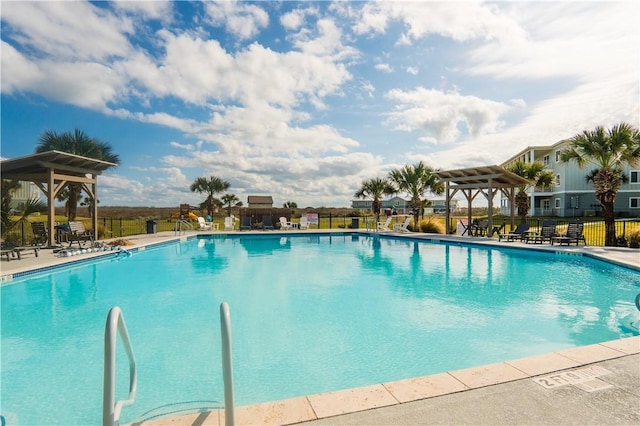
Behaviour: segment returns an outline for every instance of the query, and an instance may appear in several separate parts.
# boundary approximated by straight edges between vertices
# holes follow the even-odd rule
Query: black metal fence
[[[98,222],[98,239],[123,238],[133,235],[172,231],[176,230],[177,220],[140,217],[135,218],[100,218]],[[376,219],[371,216],[333,215],[329,213],[310,217],[318,219],[310,222],[309,229],[375,229]],[[605,228],[603,220],[589,220],[590,218],[583,219],[585,224],[584,231],[588,245],[597,246],[603,246],[605,241]],[[625,246],[631,232],[640,232],[640,219],[617,219],[615,223],[616,233],[621,246]],[[33,239],[31,227],[28,222],[19,225],[4,239],[24,245],[29,245]],[[541,228],[544,218],[528,218],[527,223],[534,229]],[[564,229],[573,218],[553,218],[556,222],[559,230]],[[501,219],[494,219],[494,225],[501,226],[503,232],[510,231],[511,226]],[[224,215],[213,217],[213,222],[217,224],[219,229],[224,229]],[[450,229],[456,230],[459,218],[452,218]],[[393,218],[392,224],[400,223],[405,219],[402,215]],[[292,223],[299,223],[301,217],[295,216],[290,219]],[[424,219],[427,220],[443,221],[444,219],[438,216]],[[277,230],[279,224],[278,217],[274,217],[273,222]],[[84,225],[89,229],[92,225],[87,218]],[[192,229],[198,229],[198,222],[192,222]],[[234,229],[239,230],[240,224],[238,219]],[[384,216],[379,219],[384,220]]]

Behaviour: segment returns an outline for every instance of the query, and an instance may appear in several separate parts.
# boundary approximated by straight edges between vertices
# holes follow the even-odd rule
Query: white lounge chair
[[[307,217],[303,215],[300,219],[299,227],[301,230],[304,229],[309,229],[308,219]]]
[[[224,218],[224,229],[225,231],[229,230],[233,230],[235,229],[235,225],[234,216],[229,216]]]
[[[211,222],[206,222],[204,218],[202,217],[198,217],[198,223],[200,227],[199,230],[212,230],[213,228],[213,223]]]
[[[288,230],[292,229],[290,221],[287,221],[286,217],[280,217],[279,219],[280,225],[280,229],[284,230]]]
[[[394,231],[397,232],[409,232],[408,227],[411,222],[413,218],[410,216],[405,219],[405,221],[401,224],[395,224],[394,227]]]
[[[383,222],[377,222],[377,231],[389,231],[391,230],[389,226],[390,226],[392,220],[392,216],[388,216],[386,220]]]

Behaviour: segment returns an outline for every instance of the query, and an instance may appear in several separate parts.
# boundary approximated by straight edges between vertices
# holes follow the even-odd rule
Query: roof
[[[44,175],[51,169],[58,171],[64,171],[64,174],[72,176],[83,176],[89,174],[96,175],[101,174],[104,170],[117,165],[113,163],[58,151],[49,151],[47,152],[33,154],[26,156],[2,160],[0,166],[3,178],[8,179],[30,180],[24,176]]]
[[[273,204],[273,200],[272,196],[248,196],[248,203],[253,204]]]
[[[498,165],[486,166],[462,169],[434,172],[443,182],[448,182],[458,188],[488,188],[491,181],[491,188],[513,187],[532,184],[532,182],[509,171]]]

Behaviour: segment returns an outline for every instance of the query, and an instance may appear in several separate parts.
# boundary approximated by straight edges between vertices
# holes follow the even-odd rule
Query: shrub
[[[634,229],[629,233],[628,240],[628,244],[630,248],[640,248],[640,229]]]
[[[433,221],[430,219],[424,219],[419,222],[419,231],[426,233],[433,233],[444,234],[445,230],[442,224],[438,221]]]

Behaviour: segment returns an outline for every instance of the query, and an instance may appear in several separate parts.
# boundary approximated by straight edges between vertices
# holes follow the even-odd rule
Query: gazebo
[[[459,191],[464,195],[468,204],[467,215],[468,223],[471,223],[472,209],[472,202],[478,194],[482,193],[488,202],[488,219],[487,236],[491,237],[493,228],[493,197],[500,191],[510,202],[510,217],[511,227],[515,227],[515,188],[525,185],[532,185],[530,181],[499,166],[498,165],[478,167],[434,172],[445,183],[446,201],[446,220],[447,234],[452,233],[450,221],[450,201]]]
[[[49,241],[50,246],[55,243],[55,233],[53,232],[55,223],[55,197],[69,182],[80,183],[84,191],[95,200],[97,200],[97,177],[105,170],[117,164],[58,151],[49,151],[42,153],[38,153],[26,156],[3,160],[0,164],[0,174],[2,179],[12,179],[33,182],[47,197]],[[98,221],[97,208],[97,202],[93,202],[92,222],[95,238],[97,238]]]

